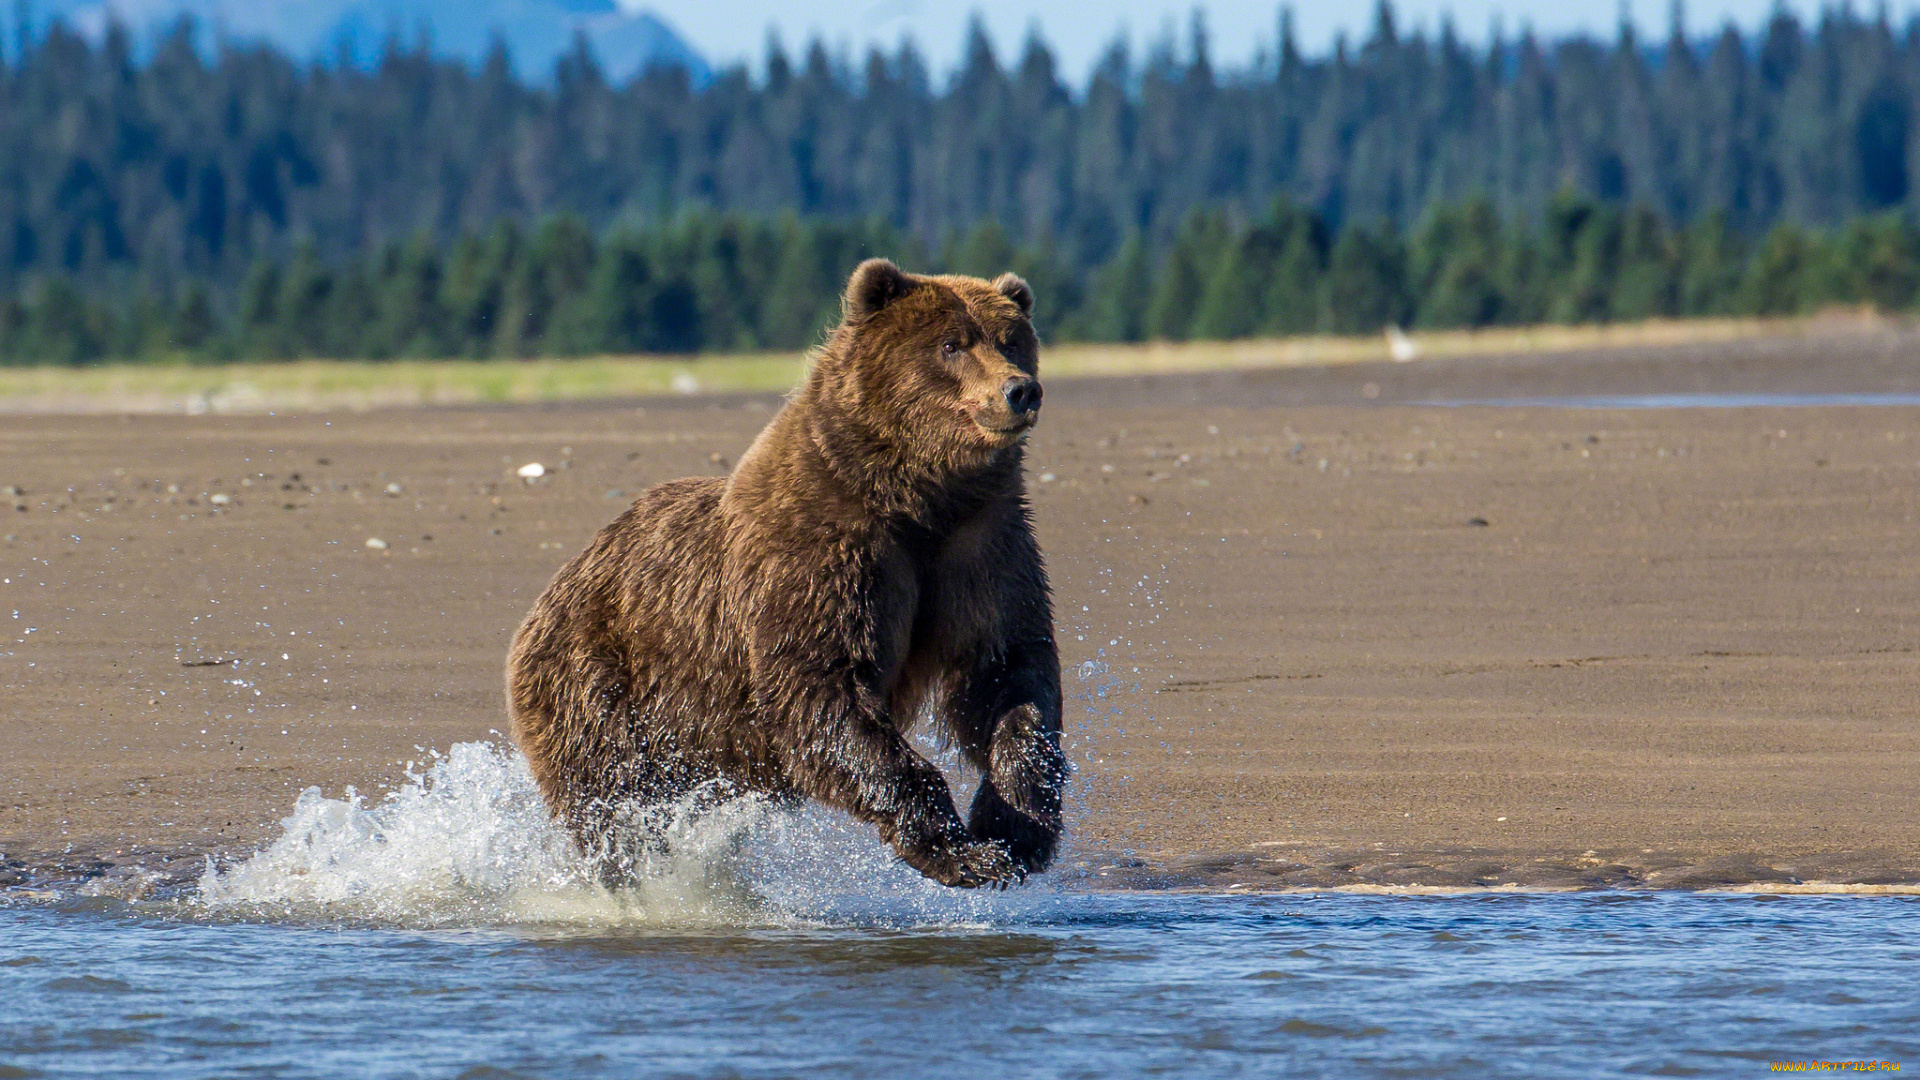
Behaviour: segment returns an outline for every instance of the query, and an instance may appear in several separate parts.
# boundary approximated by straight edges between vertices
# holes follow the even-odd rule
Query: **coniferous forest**
[[[519,81],[502,49],[476,68],[394,42],[376,64],[301,63],[263,46],[199,48],[190,24],[139,52],[121,29],[95,43],[62,27],[19,27],[0,60],[0,363],[82,363],[109,357],[508,356],[797,347],[816,341],[851,265],[874,253],[916,268],[1025,273],[1037,288],[1042,333],[1055,340],[1179,339],[1717,314],[1792,313],[1840,302],[1909,310],[1920,296],[1919,153],[1920,27],[1838,9],[1805,26],[1782,9],[1758,34],[1665,42],[1503,39],[1471,48],[1451,31],[1403,32],[1384,3],[1366,40],[1305,57],[1279,14],[1273,43],[1247,69],[1215,70],[1201,26],[1136,58],[1116,46],[1084,85],[1067,85],[1042,41],[1005,60],[979,35],[950,77],[931,74],[910,49],[852,59],[813,43],[796,59],[774,44],[761,69],[720,71],[704,86],[672,67],[611,84],[582,45],[543,82]]]

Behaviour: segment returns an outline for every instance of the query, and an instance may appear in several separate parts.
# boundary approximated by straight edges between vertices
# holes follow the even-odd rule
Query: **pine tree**
[[[70,281],[61,276],[46,281],[26,328],[27,350],[38,362],[67,365],[79,365],[103,358],[112,333],[103,310],[89,302]]]
[[[1278,238],[1265,230],[1252,229],[1238,236],[1228,236],[1207,274],[1207,282],[1192,324],[1192,334],[1200,339],[1223,340],[1249,337],[1259,331],[1266,321],[1264,299],[1278,256]]]
[[[1679,254],[1665,224],[1651,208],[1641,204],[1633,207],[1626,213],[1622,228],[1615,278],[1607,308],[1608,318],[1615,320],[1637,320],[1658,317],[1672,317],[1679,314],[1680,278]]]
[[[509,221],[497,223],[484,237],[465,236],[456,244],[448,261],[447,279],[443,291],[451,349],[455,355],[490,356],[507,299],[507,284],[523,244],[519,230]]]
[[[1418,300],[1415,321],[1420,325],[1438,327],[1481,327],[1498,321],[1503,315],[1503,298],[1499,285],[1499,266],[1502,230],[1491,203],[1482,197],[1457,206],[1435,207],[1413,238],[1409,251],[1411,285]]]
[[[1920,298],[1920,234],[1910,220],[1892,213],[1854,221],[1833,247],[1831,283],[1827,291],[1832,300],[1871,304],[1884,313],[1910,312]]]
[[[541,353],[557,307],[568,298],[580,295],[591,271],[595,253],[592,235],[578,218],[565,215],[545,221],[529,243],[523,257],[514,259],[495,331],[495,351],[497,355],[532,356]]]
[[[0,365],[12,366],[30,364],[38,362],[27,347],[26,337],[30,314],[26,306],[15,297],[0,298]]]
[[[1331,252],[1325,292],[1326,304],[1323,326],[1337,333],[1371,333],[1387,326],[1407,324],[1408,309],[1404,247],[1390,230],[1354,226],[1343,229]]]
[[[1043,340],[1062,340],[1072,336],[1073,315],[1087,302],[1080,276],[1050,239],[1044,238],[1017,251],[1000,272],[1011,271],[1027,281],[1036,298],[1032,319]]]
[[[1190,335],[1207,284],[1206,275],[1229,233],[1225,218],[1217,213],[1196,212],[1187,219],[1160,268],[1146,317],[1145,331],[1149,337],[1164,340],[1186,340]]]
[[[1731,314],[1741,309],[1740,289],[1746,258],[1743,243],[1728,225],[1726,214],[1716,212],[1707,216],[1682,233],[1679,240],[1681,262],[1678,305],[1680,314],[1694,316]]]
[[[237,338],[242,354],[252,358],[281,359],[291,354],[280,332],[278,305],[282,292],[280,266],[276,263],[264,260],[255,264],[241,288],[238,315]]]
[[[1144,239],[1136,234],[1128,237],[1107,264],[1096,272],[1094,288],[1082,326],[1086,340],[1118,342],[1138,342],[1147,337],[1146,304],[1153,292],[1153,271]]]
[[[185,285],[173,315],[167,336],[169,348],[193,354],[205,351],[214,344],[218,329],[210,292],[203,282],[195,280]]]
[[[440,297],[444,272],[438,252],[426,236],[416,236],[405,244],[390,246],[382,259],[375,287],[376,320],[370,331],[369,354],[375,357],[431,357],[447,353],[446,314]]]
[[[819,343],[824,330],[838,319],[837,289],[840,266],[828,251],[818,230],[790,217],[782,227],[784,242],[780,260],[770,286],[762,320],[763,340],[773,348],[807,348]]]
[[[336,332],[337,318],[332,306],[334,285],[333,274],[321,263],[312,245],[303,245],[282,276],[273,312],[273,333],[276,340],[284,343],[287,353],[297,356],[320,357],[342,355],[344,343]]]
[[[1783,224],[1770,231],[1753,256],[1740,289],[1740,306],[1746,313],[1762,315],[1781,315],[1798,313],[1810,307],[1809,277],[1816,262],[1807,234],[1794,226]]]
[[[990,279],[1011,269],[1015,259],[1015,250],[998,221],[988,220],[982,222],[951,245],[941,263],[947,272],[986,278]]]

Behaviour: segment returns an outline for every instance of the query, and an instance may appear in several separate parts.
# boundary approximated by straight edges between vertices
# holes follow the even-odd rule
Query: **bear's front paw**
[[[1024,872],[1001,844],[988,841],[968,841],[948,847],[929,850],[901,851],[902,858],[925,876],[946,886],[966,888],[989,887],[1003,889],[1024,879]]]
[[[996,841],[1004,846],[1022,874],[1042,872],[1052,861],[1058,841],[1058,830],[1046,826],[1008,804],[990,782],[983,782],[973,801],[969,816],[969,831],[976,839]]]

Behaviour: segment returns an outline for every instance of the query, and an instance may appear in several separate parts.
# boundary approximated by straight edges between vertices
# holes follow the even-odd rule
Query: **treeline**
[[[371,283],[370,256],[417,235],[443,250],[506,219],[525,229],[570,213],[595,235],[699,212],[878,221],[932,249],[991,221],[1021,241],[1045,239],[1062,263],[1085,273],[1109,262],[1134,237],[1158,260],[1196,209],[1255,219],[1280,195],[1316,212],[1334,229],[1385,220],[1411,230],[1430,208],[1485,194],[1503,214],[1537,217],[1561,188],[1690,223],[1720,211],[1731,229],[1757,236],[1783,220],[1832,230],[1863,214],[1919,209],[1913,128],[1920,105],[1920,26],[1838,5],[1804,26],[1782,5],[1759,34],[1644,42],[1624,26],[1615,40],[1506,38],[1471,47],[1450,26],[1407,33],[1383,2],[1368,37],[1314,57],[1300,53],[1283,11],[1263,53],[1245,69],[1216,70],[1201,26],[1136,56],[1117,45],[1084,84],[1068,85],[1043,41],[1001,58],[978,32],[957,72],[935,76],[910,47],[854,58],[813,43],[794,55],[776,45],[756,69],[732,68],[697,87],[684,71],[660,67],[620,84],[607,79],[584,47],[561,59],[550,81],[520,81],[503,49],[476,68],[396,41],[374,66],[300,62],[269,48],[228,43],[203,56],[190,25],[143,51],[118,27],[96,42],[61,26],[32,30],[0,60],[0,296],[66,278],[90,296],[150,291],[180,305],[195,279],[228,292],[263,258],[292,269],[304,244],[326,266],[358,265]]]
[[[1051,340],[1227,339],[1271,335],[1377,332],[1388,325],[1437,328],[1712,315],[1784,315],[1836,304],[1868,304],[1894,312],[1920,304],[1920,228],[1903,216],[1883,213],[1828,232],[1783,223],[1752,243],[1716,213],[1679,229],[1651,210],[1563,194],[1536,219],[1503,219],[1486,199],[1435,207],[1406,235],[1389,224],[1336,228],[1315,211],[1281,199],[1251,222],[1224,210],[1194,211],[1162,254],[1136,234],[1091,274],[1082,274],[1048,242],[1018,247],[991,221],[935,252],[889,224],[691,214],[666,225],[623,229],[598,239],[575,217],[554,218],[528,234],[509,222],[441,249],[424,236],[335,269],[308,248],[288,260],[259,262],[225,306],[205,284],[190,283],[171,302],[146,293],[117,304],[89,297],[64,279],[50,279],[22,298],[0,301],[0,362],[81,364],[110,358],[239,359],[558,356],[799,348],[814,344],[838,315],[838,289],[857,260],[880,253],[914,268],[992,275],[1012,267],[1034,284],[1041,334]]]

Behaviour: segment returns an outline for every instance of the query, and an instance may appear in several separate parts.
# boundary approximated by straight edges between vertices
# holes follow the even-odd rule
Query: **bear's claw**
[[[999,843],[988,841],[970,841],[947,849],[926,852],[902,853],[904,860],[931,880],[950,887],[971,888],[986,887],[1002,889],[1024,880],[1025,871]]]
[[[1023,875],[1045,870],[1052,861],[1058,843],[1058,832],[1014,808],[1003,799],[991,783],[982,783],[972,805],[968,823],[970,834],[980,840],[994,841],[1004,846]]]

